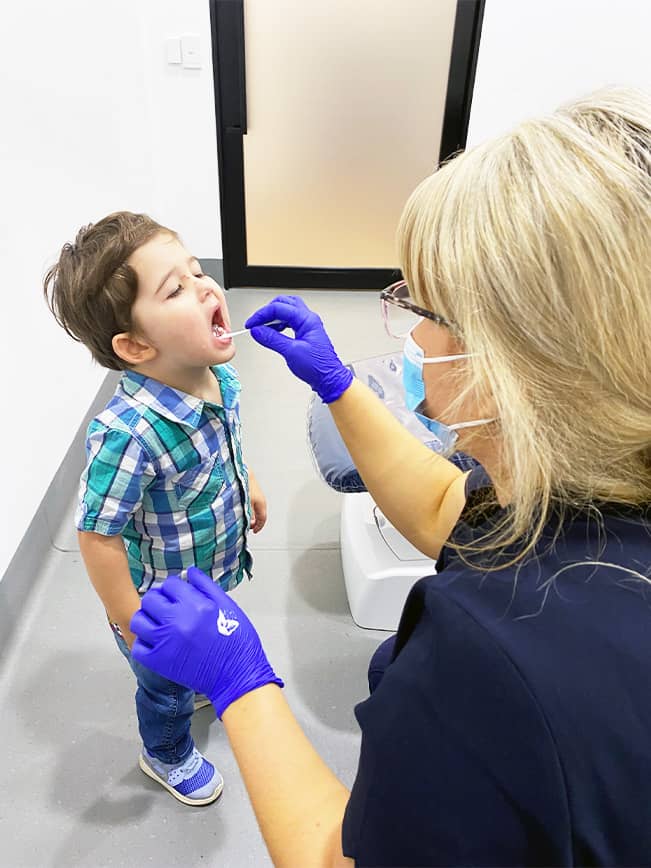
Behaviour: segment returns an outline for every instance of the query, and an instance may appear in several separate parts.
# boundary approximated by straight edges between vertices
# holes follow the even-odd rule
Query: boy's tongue
[[[222,326],[217,323],[213,323],[212,330],[213,334],[217,341],[221,343],[226,344],[230,343],[232,339],[228,336],[224,336],[225,330]]]
[[[223,337],[228,331],[225,327],[223,318],[220,307],[214,313],[212,323],[212,331],[214,336],[219,343],[227,344],[232,340],[228,337]]]

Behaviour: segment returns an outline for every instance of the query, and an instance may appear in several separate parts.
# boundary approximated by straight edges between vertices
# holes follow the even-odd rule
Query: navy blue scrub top
[[[373,694],[355,708],[362,735],[360,763],[343,822],[343,851],[360,866],[632,866],[651,865],[651,587],[625,570],[651,575],[651,510],[601,504],[601,518],[577,511],[567,517],[554,544],[560,520],[551,520],[535,550],[523,563],[491,574],[468,568],[451,548],[444,549],[437,567],[441,574],[420,579],[409,594],[401,619],[393,658]],[[454,535],[467,541],[480,536],[497,516],[485,517],[472,529],[465,521],[466,509]],[[471,472],[466,489],[471,492],[482,470]]]

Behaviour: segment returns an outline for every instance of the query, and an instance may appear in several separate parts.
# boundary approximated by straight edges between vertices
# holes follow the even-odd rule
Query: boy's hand
[[[126,621],[128,622],[122,624],[118,624],[120,631],[125,642],[130,650],[131,650],[136,639],[137,638],[133,632],[131,632],[129,625],[131,621]]]
[[[257,533],[264,527],[267,517],[267,504],[266,499],[256,479],[249,470],[249,491],[252,511],[250,527],[253,533]]]

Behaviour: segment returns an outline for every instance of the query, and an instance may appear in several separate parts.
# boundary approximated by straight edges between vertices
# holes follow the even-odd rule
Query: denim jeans
[[[177,764],[183,762],[192,752],[194,745],[190,732],[190,728],[194,705],[194,692],[161,676],[132,659],[128,646],[121,635],[112,627],[113,634],[120,650],[127,660],[136,677],[138,686],[135,696],[140,735],[148,753],[165,763]]]

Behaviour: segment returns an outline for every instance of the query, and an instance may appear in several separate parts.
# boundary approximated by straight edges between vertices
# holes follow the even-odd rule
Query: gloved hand
[[[137,636],[131,652],[134,659],[171,680],[203,693],[210,698],[220,719],[228,706],[243,695],[268,683],[283,684],[273,671],[262,648],[258,634],[246,615],[227,593],[196,567],[190,567],[187,583],[177,576],[168,577],[160,588],[150,590],[143,596],[141,607],[132,618],[130,628]]]
[[[277,352],[282,355],[291,371],[318,393],[324,403],[330,403],[338,399],[350,385],[353,379],[352,373],[339,359],[318,315],[309,309],[301,298],[294,296],[279,296],[257,311],[245,323],[245,327],[250,329],[252,337],[260,344]],[[294,330],[295,337],[291,338],[279,332],[288,327]],[[280,321],[272,327],[263,324],[273,320]]]

